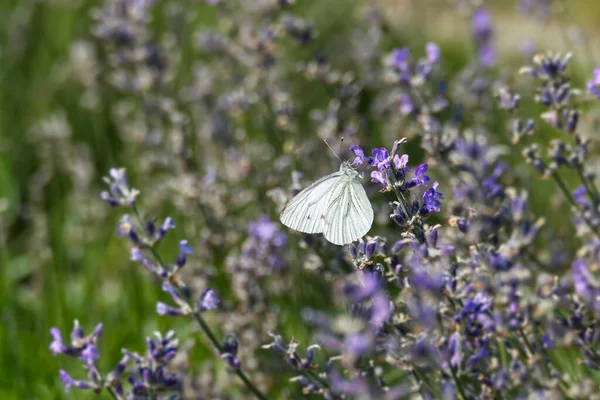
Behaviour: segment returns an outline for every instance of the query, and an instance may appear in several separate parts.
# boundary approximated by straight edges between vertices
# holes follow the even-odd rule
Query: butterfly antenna
[[[338,155],[332,148],[329,144],[325,138],[324,141],[327,146],[332,152],[341,163],[342,161]]]
[[[339,154],[342,154],[343,148],[343,146],[342,148],[344,138],[343,135],[340,139],[340,145]]]

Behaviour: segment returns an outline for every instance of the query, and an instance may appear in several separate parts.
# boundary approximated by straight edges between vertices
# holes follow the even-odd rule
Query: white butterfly
[[[362,237],[370,230],[374,217],[373,208],[361,183],[362,175],[346,161],[341,164],[339,171],[335,172],[320,179],[302,191],[287,204],[281,213],[280,218],[281,222],[288,227],[304,233],[323,233],[325,239],[336,245],[344,245],[352,242]]]

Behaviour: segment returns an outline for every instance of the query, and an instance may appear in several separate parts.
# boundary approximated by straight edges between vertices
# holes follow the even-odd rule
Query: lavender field
[[[367,399],[532,399],[600,399],[600,55],[597,44],[600,9],[595,0],[331,0],[3,0],[0,9],[0,399],[205,399]]]

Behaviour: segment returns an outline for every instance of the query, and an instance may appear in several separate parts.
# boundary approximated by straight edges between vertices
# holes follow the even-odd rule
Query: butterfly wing
[[[324,218],[329,198],[334,188],[341,178],[343,173],[339,171],[321,178],[302,191],[289,202],[282,211],[280,217],[281,222],[288,227],[295,230],[306,233],[322,233],[325,227]]]
[[[374,217],[373,209],[359,178],[355,178],[344,176],[334,186],[331,192],[325,213],[325,222],[324,237],[333,244],[340,245],[345,245],[365,235],[371,228]]]

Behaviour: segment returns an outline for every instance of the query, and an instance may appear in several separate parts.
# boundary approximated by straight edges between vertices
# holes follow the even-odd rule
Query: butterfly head
[[[343,161],[341,165],[340,166],[340,171],[344,173],[347,176],[351,178],[359,177],[360,175],[356,168],[354,167],[350,161]]]

